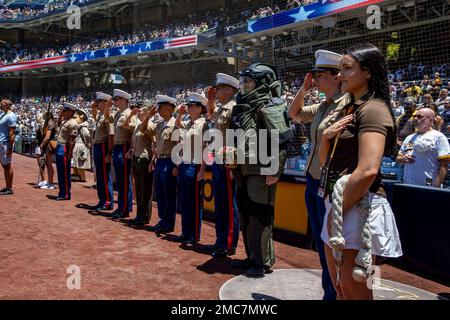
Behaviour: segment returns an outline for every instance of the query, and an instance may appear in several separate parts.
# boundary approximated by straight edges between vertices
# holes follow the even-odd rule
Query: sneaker
[[[47,190],[54,190],[55,188],[54,184],[47,184],[42,186],[41,185],[40,189]]]
[[[12,191],[14,190],[5,188],[0,191],[0,195],[11,195],[15,193]]]
[[[40,187],[47,185],[49,183],[46,181],[42,181],[38,183],[37,186]]]

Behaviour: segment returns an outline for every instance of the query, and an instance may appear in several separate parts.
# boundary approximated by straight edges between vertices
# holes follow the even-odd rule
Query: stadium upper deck
[[[0,2],[0,28],[8,28],[27,27],[40,25],[44,23],[55,22],[65,18],[68,14],[67,9],[73,5],[80,7],[86,12],[94,10],[105,9],[119,4],[137,2],[138,0],[59,0],[13,0]]]
[[[71,77],[63,80],[68,87],[79,87],[89,77],[90,85],[100,85],[99,81],[108,73],[121,74],[129,83],[167,83],[171,81],[188,80],[207,83],[218,71],[237,71],[243,64],[255,61],[268,62],[277,65],[284,76],[301,74],[312,65],[314,51],[321,48],[339,51],[352,44],[367,41],[377,44],[387,53],[391,72],[407,67],[412,63],[439,66],[449,62],[449,41],[447,32],[450,19],[448,0],[430,0],[410,2],[395,0],[380,1],[372,0],[331,0],[308,3],[289,1],[260,1],[224,0],[220,1],[188,0],[168,4],[143,0],[110,7],[106,9],[83,13],[81,30],[67,30],[64,21],[49,23],[27,29],[16,28],[13,33],[0,31],[0,39],[8,43],[0,49],[0,60],[5,57],[11,63],[6,54],[2,55],[1,49],[13,49],[19,52],[33,52],[29,56],[38,58],[47,57],[60,57],[53,63],[29,61],[24,65],[0,67],[0,79],[5,78],[11,79],[6,86],[10,88],[15,78],[19,87],[37,87],[54,88],[54,77]],[[207,26],[181,35],[194,34],[189,40],[182,39],[180,47],[172,46],[170,40],[164,39],[180,36],[164,32],[141,36],[141,30],[147,28],[161,28],[165,31],[181,23],[199,24],[205,21]],[[369,30],[366,25],[368,17],[367,8],[372,2],[381,7],[381,29]],[[174,73],[182,70],[183,74],[173,77]],[[28,80],[34,82],[29,86],[25,84]],[[344,3],[345,8],[335,9]],[[254,18],[247,21],[245,17]]]

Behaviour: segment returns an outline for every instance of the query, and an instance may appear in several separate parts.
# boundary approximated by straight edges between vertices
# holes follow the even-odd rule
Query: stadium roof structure
[[[61,10],[53,12],[43,15],[41,15],[24,20],[13,21],[7,20],[0,20],[0,28],[7,29],[17,28],[21,28],[25,29],[39,26],[43,24],[50,24],[60,22],[66,18],[70,15],[65,8]],[[82,8],[82,14],[93,13],[102,13],[109,14],[109,9],[118,6],[122,5],[127,5],[140,2],[144,2],[141,0],[93,0],[85,4],[80,4],[80,8]],[[153,0],[147,0],[147,2],[151,2]]]

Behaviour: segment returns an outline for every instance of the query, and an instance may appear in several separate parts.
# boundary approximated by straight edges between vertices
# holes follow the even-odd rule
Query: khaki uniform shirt
[[[107,143],[108,143],[109,135],[114,135],[114,120],[113,116],[109,115],[109,119],[105,119],[105,115],[102,112],[98,113],[96,119],[93,119],[96,121],[96,125],[94,137],[94,144]]]
[[[194,163],[200,164],[202,163],[203,155],[203,147],[204,145],[203,140],[203,136],[204,132],[208,129],[208,125],[204,117],[201,117],[194,121],[189,120],[181,123],[181,128],[187,130],[186,134],[183,137],[183,161],[196,162]],[[190,152],[189,154],[185,154],[185,152]],[[189,145],[190,143],[190,151],[189,149]]]
[[[213,128],[221,131],[224,137],[225,137],[227,128],[228,129],[230,129],[231,117],[231,113],[232,115],[233,108],[236,104],[237,103],[233,100],[222,106],[218,107],[216,107],[213,113],[213,118],[212,120],[213,124]]]
[[[157,122],[149,121],[145,134],[149,137],[154,141],[156,141],[156,152],[158,156],[170,156],[172,152],[172,149],[176,146],[177,142],[171,140],[172,134],[176,128],[175,123],[176,118],[172,117],[168,122],[160,121]]]
[[[76,120],[72,118],[68,120],[64,120],[58,130],[57,139],[58,144],[67,144],[69,141],[71,136],[77,136],[78,134],[78,124]]]
[[[132,138],[134,150],[134,157],[139,158],[143,158],[150,159],[150,158],[152,154],[152,138],[147,135],[140,132],[140,129],[142,125],[142,123],[138,123],[138,119],[135,123],[135,129]]]
[[[347,94],[339,94],[333,98],[333,102],[328,105],[325,100],[321,103],[303,107],[300,113],[301,120],[306,123],[311,123],[311,150],[308,159],[306,172],[310,173],[314,179],[319,180],[321,175],[320,168],[320,163],[318,155],[320,144],[324,130],[336,121],[337,116],[344,106],[351,102],[351,97]]]
[[[134,121],[130,121],[129,125],[126,129],[123,125],[125,121],[129,116],[131,112],[131,108],[127,108],[122,112],[117,112],[114,118],[114,145],[130,144],[134,129]]]

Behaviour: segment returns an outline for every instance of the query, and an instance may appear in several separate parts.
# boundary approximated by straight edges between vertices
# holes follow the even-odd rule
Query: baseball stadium
[[[0,0],[0,163],[0,219],[0,300],[218,300],[222,301],[303,300],[444,300],[450,299],[450,243],[448,238],[450,191],[450,0],[109,0]],[[256,157],[246,137],[241,145],[237,132],[258,132]],[[205,134],[235,134],[235,140],[205,139]],[[261,148],[269,142],[268,162],[262,160]],[[276,168],[272,174],[264,174],[267,165]]]

